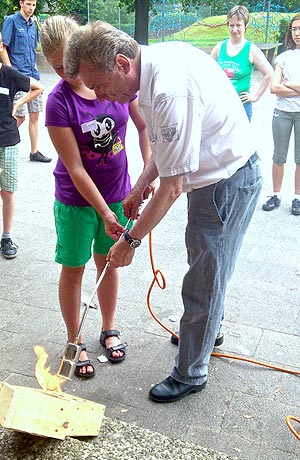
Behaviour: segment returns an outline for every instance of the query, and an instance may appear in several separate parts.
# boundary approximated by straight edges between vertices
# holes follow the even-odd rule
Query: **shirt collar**
[[[28,21],[24,18],[20,11],[18,11],[19,18],[24,24],[28,24],[30,27],[33,23],[33,20],[31,16]]]

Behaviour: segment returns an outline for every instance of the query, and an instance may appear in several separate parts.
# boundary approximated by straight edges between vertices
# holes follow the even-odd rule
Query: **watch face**
[[[132,249],[134,249],[140,246],[142,240],[136,239],[131,238],[127,231],[123,234],[125,241],[129,244]]]
[[[134,248],[132,249],[139,247],[141,243],[139,240],[132,240],[132,242],[130,244],[131,248]]]

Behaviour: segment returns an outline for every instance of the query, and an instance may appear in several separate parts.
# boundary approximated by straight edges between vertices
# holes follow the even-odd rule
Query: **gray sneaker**
[[[281,202],[281,201],[277,196],[276,194],[268,198],[268,200],[263,204],[262,209],[266,211],[270,211],[275,209],[276,207],[280,206]]]
[[[52,161],[52,159],[43,155],[41,152],[37,151],[36,153],[30,153],[30,161],[37,162],[47,163]]]
[[[293,215],[300,215],[300,200],[298,199],[294,199],[292,202],[292,206],[291,211]]]
[[[13,241],[9,238],[2,238],[1,241],[0,245],[0,249],[4,257],[8,259],[11,259],[17,256],[17,252],[18,246],[12,242]]]

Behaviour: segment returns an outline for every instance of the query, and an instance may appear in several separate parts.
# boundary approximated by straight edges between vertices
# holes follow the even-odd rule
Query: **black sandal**
[[[107,348],[105,342],[105,340],[109,337],[117,337],[120,341],[120,331],[118,330],[109,330],[105,331],[102,331],[99,340],[100,344],[107,350],[106,355],[108,360],[112,363],[116,363],[120,362],[124,360],[126,356],[126,353],[125,348],[127,347],[127,343],[125,342],[118,345]],[[122,355],[117,357],[112,356],[112,353],[116,351],[122,351]]]
[[[76,364],[76,368],[74,374],[78,377],[84,379],[89,379],[94,377],[95,375],[95,371],[94,367],[91,363],[89,359],[82,361],[79,360]],[[80,370],[83,367],[87,367],[89,366],[93,368],[93,371],[91,372],[81,373]],[[86,351],[86,345],[83,343],[77,345],[80,345],[81,351]]]

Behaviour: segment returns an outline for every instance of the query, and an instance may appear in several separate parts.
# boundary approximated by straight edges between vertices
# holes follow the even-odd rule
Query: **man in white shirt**
[[[183,281],[182,294],[184,309],[180,324],[179,352],[170,376],[150,390],[149,395],[154,402],[169,402],[176,401],[191,393],[201,391],[206,385],[209,360],[224,312],[224,299],[228,282],[231,277],[242,241],[256,206],[262,184],[258,158],[251,144],[249,123],[241,102],[229,80],[213,59],[202,51],[188,44],[178,42],[162,43],[150,46],[141,46],[126,34],[106,23],[97,22],[83,27],[71,37],[65,53],[65,69],[70,79],[78,75],[88,87],[94,89],[98,99],[126,102],[139,90],[139,109],[146,122],[152,149],[152,158],[124,203],[125,214],[135,219],[144,196],[148,194],[150,185],[158,176],[161,183],[132,229],[124,233],[124,237],[111,248],[108,259],[112,267],[124,266],[131,263],[135,248],[141,244],[141,240],[158,224],[181,193],[186,191],[188,200],[188,220],[185,237],[189,267]]]

